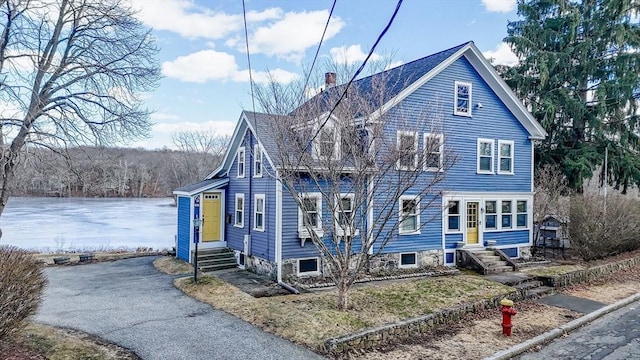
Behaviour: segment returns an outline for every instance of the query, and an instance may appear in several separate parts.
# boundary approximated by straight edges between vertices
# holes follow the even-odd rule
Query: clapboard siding
[[[190,235],[190,222],[191,218],[190,214],[191,208],[191,197],[179,196],[177,200],[178,204],[177,214],[178,218],[177,237],[177,257],[185,261],[189,261]]]

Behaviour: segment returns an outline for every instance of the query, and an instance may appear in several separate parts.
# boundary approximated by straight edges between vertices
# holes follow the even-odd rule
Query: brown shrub
[[[583,260],[594,260],[633,250],[640,248],[640,201],[626,196],[615,194],[608,197],[606,207],[603,198],[595,194],[574,195],[571,199],[569,231],[571,246]]]
[[[4,338],[25,325],[24,319],[35,313],[40,303],[43,290],[47,282],[41,266],[32,256],[25,251],[13,246],[0,246],[0,339]]]

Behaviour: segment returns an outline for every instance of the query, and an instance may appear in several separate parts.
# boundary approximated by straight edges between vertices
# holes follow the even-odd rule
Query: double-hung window
[[[255,194],[254,203],[254,229],[260,231],[264,231],[265,227],[265,194]]]
[[[519,228],[528,227],[527,202],[526,200],[518,200],[516,209],[517,213],[517,222],[516,226]]]
[[[460,231],[460,201],[456,200],[448,201],[447,212],[447,231],[451,232],[455,232]]]
[[[234,226],[242,228],[244,225],[244,194],[240,193],[236,193],[235,196],[235,215]]]
[[[263,167],[263,154],[261,146],[259,144],[255,144],[254,147],[254,155],[253,153],[254,161],[254,172],[253,176],[256,177],[262,177]]]
[[[420,225],[420,206],[419,197],[415,196],[401,196],[400,200],[399,209],[399,223],[399,234],[410,234],[419,233]]]
[[[494,144],[494,139],[477,139],[477,173],[486,174],[493,174]]]
[[[443,134],[436,134],[424,133],[424,171],[443,171]]]
[[[499,166],[498,173],[501,174],[514,174],[514,141],[499,140],[498,143]]]
[[[485,201],[485,228],[489,230],[494,230],[498,228],[497,217],[497,201],[493,200]]]
[[[510,200],[502,200],[501,203],[501,210],[502,224],[501,224],[503,229],[507,229],[512,228],[512,215],[513,211],[512,206],[512,201]]]
[[[241,178],[245,177],[245,147],[241,147],[238,149],[237,156],[237,177]]]
[[[398,153],[397,160],[397,170],[415,170],[418,165],[418,133],[411,131],[397,131],[397,149]]]
[[[322,223],[321,215],[322,211],[322,201],[321,194],[317,193],[306,193],[301,195],[301,208],[299,208],[298,224],[299,232],[307,235],[309,230],[314,230],[321,237]]]
[[[354,220],[354,194],[342,194],[337,198],[336,206],[336,212],[335,216],[336,222],[336,230],[339,236],[354,236],[358,234],[358,229],[355,229]]]
[[[454,115],[471,116],[472,87],[471,83],[461,82],[455,81],[454,111]]]

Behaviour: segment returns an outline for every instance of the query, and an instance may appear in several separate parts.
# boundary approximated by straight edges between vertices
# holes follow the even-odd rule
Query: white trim
[[[483,206],[484,226],[483,228],[485,232],[496,232],[501,230],[501,213],[500,204],[501,200],[494,198],[483,198]],[[486,217],[489,215],[486,210],[487,206],[487,202],[495,202],[495,212],[490,214],[495,216],[495,228],[487,228],[487,223]]]
[[[263,153],[261,145],[259,143],[255,143],[257,144],[254,144],[253,161],[254,164],[253,169],[253,177],[256,178],[261,178],[263,175],[263,168],[264,166],[263,161],[264,161],[263,157]],[[257,160],[259,156],[259,160],[260,158],[259,167]],[[258,171],[259,168],[259,173]]]
[[[396,150],[398,153],[398,159],[396,163],[396,170],[409,171],[413,171],[417,170],[418,164],[418,156],[419,152],[418,145],[418,131],[409,131],[397,130],[397,139]],[[414,158],[412,167],[405,167],[401,166],[401,158],[403,155],[401,152],[401,140],[400,142],[402,136],[414,136]]]
[[[444,205],[443,206],[445,210],[443,213],[444,215],[443,234],[458,234],[462,233],[462,229],[463,215],[462,213],[463,201],[461,198],[450,197],[450,198],[443,197],[443,201]],[[449,202],[458,202],[458,214],[453,216],[458,216],[458,230],[449,230]]]
[[[254,207],[253,205],[254,213],[254,229],[252,230],[263,232],[265,231],[266,213],[266,203],[265,194],[254,194]],[[257,203],[258,200],[262,200],[262,226],[263,227],[259,228],[257,226],[258,206]]]
[[[319,275],[321,274],[320,267],[320,258],[318,257],[310,257],[308,258],[300,258],[296,259],[297,265],[297,276],[312,276]],[[315,271],[305,272],[300,272],[300,261],[304,261],[305,260],[316,260],[316,269]]]
[[[468,82],[460,81],[454,81],[454,100],[453,104],[454,108],[454,115],[461,116],[472,117],[472,83]],[[467,112],[461,111],[458,110],[457,101],[458,103],[458,86],[468,86],[468,97]]]
[[[444,254],[443,264],[446,266],[456,266],[456,250],[449,250],[445,249]],[[453,262],[449,263],[448,264],[446,260],[447,254],[452,254],[453,260]]]
[[[515,157],[515,145],[514,141],[510,140],[498,140],[497,158],[498,158],[497,164],[498,174],[505,175],[514,175]],[[505,171],[501,169],[502,159],[508,157],[503,157],[501,154],[501,148],[502,144],[510,146],[510,171]]]
[[[464,211],[463,234],[463,239],[465,246],[472,247],[484,247],[483,236],[484,231],[482,231],[483,229],[482,215],[483,213],[481,209],[483,204],[482,198],[476,197],[471,198],[465,198],[464,203],[463,201],[464,206],[462,210]],[[468,203],[478,203],[477,216],[477,222],[476,226],[477,230],[477,238],[478,242],[473,244],[468,244],[468,229],[467,227]]]
[[[420,197],[417,195],[403,195],[399,197],[398,210],[399,208],[398,217],[399,224],[398,227],[398,231],[399,235],[414,235],[421,234],[421,225],[420,218],[421,212],[420,201]],[[412,231],[402,231],[403,211],[403,202],[404,200],[416,201],[416,209],[417,211],[415,215],[416,217],[416,229]]]
[[[477,174],[494,174],[495,162],[495,139],[477,138],[477,149],[476,153],[477,167]],[[491,152],[490,157],[491,162],[490,165],[491,170],[482,170],[480,167],[480,158],[481,160],[480,148],[482,143],[490,143]],[[485,157],[487,155],[482,155]]]
[[[302,204],[304,199],[316,199],[317,224],[317,225],[311,229],[315,232],[318,237],[323,237],[322,218],[322,214],[323,210],[322,203],[322,193],[318,192],[307,192],[305,193],[299,193],[298,195],[302,201],[301,202]],[[298,237],[302,239],[311,238],[309,231],[306,227],[303,222],[303,210],[299,205],[298,210]]]
[[[441,134],[427,133],[423,133],[423,142],[424,146],[423,153],[424,159],[423,170],[431,172],[443,172],[444,170],[443,166],[444,160],[443,152],[444,150],[444,135],[440,133]],[[427,160],[427,156],[430,154],[435,154],[435,151],[429,151],[429,154],[427,154],[427,139],[431,138],[439,139],[439,144],[437,153],[439,154],[439,162],[438,167],[428,167]]]
[[[312,147],[313,158],[317,160],[340,160],[341,156],[341,136],[335,124],[334,116],[330,117],[333,119],[327,119],[325,115],[324,119],[319,117],[313,127],[313,133],[316,134]],[[332,153],[330,157],[321,156],[321,147],[322,135],[324,131],[332,131],[333,146]],[[325,123],[321,130],[320,126],[323,122]]]
[[[242,146],[238,148],[236,157],[237,165],[237,178],[244,178],[246,174],[246,151],[244,146]],[[241,168],[240,165],[242,162],[242,174],[240,171]]]
[[[244,228],[245,203],[244,193],[236,193],[235,195],[234,210],[234,227],[240,228]],[[238,200],[242,198],[242,206],[241,213],[242,211],[241,223],[238,223]]]
[[[339,219],[341,211],[341,200],[346,198],[350,199],[351,207],[350,214],[351,212],[351,224],[355,227],[354,221],[356,213],[354,206],[354,201],[355,197],[354,193],[341,193],[335,195],[335,208],[333,213],[334,223],[334,227],[336,232],[336,236],[340,237],[349,236],[359,236],[359,229],[357,228],[351,229],[353,228],[344,229],[339,223]],[[353,229],[353,235],[351,232]]]
[[[398,268],[404,269],[407,268],[417,268],[418,266],[418,256],[417,252],[401,252],[400,254],[399,252],[399,257]],[[414,263],[412,264],[402,264],[402,256],[406,254],[413,254],[414,256]]]
[[[276,224],[275,229],[275,241],[276,243],[275,254],[277,270],[277,281],[279,284],[282,280],[282,198],[283,186],[280,180],[280,173],[276,170],[275,192],[276,194],[276,209],[275,220]]]
[[[189,191],[173,191],[173,195],[182,196],[190,197],[196,195],[196,194],[213,190],[216,190],[225,185],[229,182],[229,178],[225,178],[218,181],[209,183],[199,188]]]

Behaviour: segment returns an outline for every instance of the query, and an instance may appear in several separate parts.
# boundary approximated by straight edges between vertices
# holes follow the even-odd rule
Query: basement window
[[[315,275],[320,273],[319,268],[319,258],[308,258],[306,259],[298,259],[298,275]]]
[[[412,268],[417,267],[417,253],[413,252],[411,253],[401,253],[400,256],[400,263],[399,267],[402,268]]]

